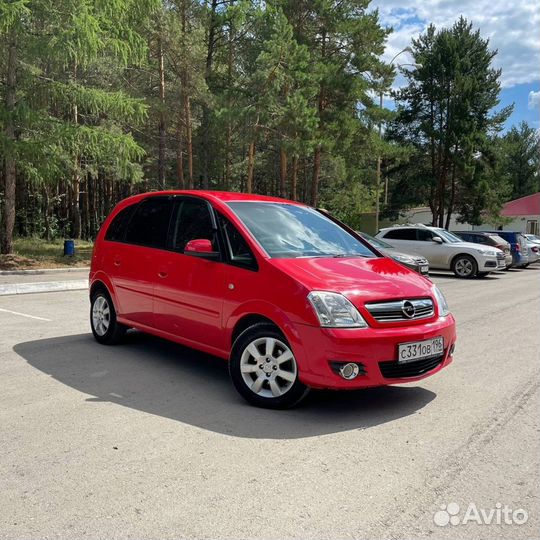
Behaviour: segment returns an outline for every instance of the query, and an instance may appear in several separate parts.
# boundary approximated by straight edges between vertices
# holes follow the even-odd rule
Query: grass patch
[[[14,255],[0,255],[0,270],[38,269],[43,268],[82,267],[89,266],[93,247],[92,242],[81,240],[75,240],[75,255],[72,257],[67,257],[63,255],[63,239],[48,241],[37,238],[17,238],[14,242]]]

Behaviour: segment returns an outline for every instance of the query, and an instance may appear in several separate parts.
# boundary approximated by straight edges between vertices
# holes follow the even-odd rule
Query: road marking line
[[[51,322],[51,319],[44,318],[27,314],[15,311],[0,308],[0,312],[4,312],[29,318],[39,320],[50,322]]]

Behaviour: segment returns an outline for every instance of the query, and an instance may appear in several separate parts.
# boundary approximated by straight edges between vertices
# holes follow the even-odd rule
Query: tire
[[[241,333],[235,341],[232,348],[229,365],[229,370],[232,382],[236,389],[247,402],[255,406],[273,409],[286,409],[295,406],[308,394],[309,390],[298,378],[298,367],[290,346],[282,333],[274,325],[267,323],[258,323],[251,326]],[[284,358],[280,363],[279,358]]]
[[[470,279],[476,276],[478,272],[478,266],[475,259],[471,256],[464,254],[456,256],[452,262],[452,270],[457,277],[464,279]]]
[[[523,265],[522,268],[527,268],[528,267],[530,263],[527,263]]]
[[[90,323],[93,335],[98,343],[106,345],[113,345],[119,343],[127,331],[127,327],[117,322],[116,312],[111,298],[107,291],[100,288],[92,294],[90,312]]]

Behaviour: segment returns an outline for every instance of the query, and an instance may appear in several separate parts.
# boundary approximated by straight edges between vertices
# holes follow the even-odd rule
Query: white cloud
[[[528,97],[528,108],[532,110],[540,108],[540,91],[530,91]]]
[[[410,40],[421,32],[432,22],[437,27],[450,26],[462,15],[480,29],[482,36],[490,39],[490,47],[498,50],[498,54],[495,58],[494,65],[502,69],[501,83],[503,87],[511,87],[517,84],[530,83],[540,79],[540,40],[537,32],[540,27],[540,3],[536,0],[475,0],[373,0],[372,7],[379,9],[381,22],[388,26],[393,26],[394,32],[389,36],[385,57],[389,60],[398,52],[410,44]],[[400,63],[410,61],[402,59]],[[407,58],[405,53],[401,58]]]

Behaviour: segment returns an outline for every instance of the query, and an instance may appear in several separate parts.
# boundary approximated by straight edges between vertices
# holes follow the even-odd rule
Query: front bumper
[[[301,324],[296,327],[301,344],[300,349],[294,351],[299,365],[300,381],[313,388],[354,389],[417,381],[434,374],[451,363],[456,337],[455,321],[451,315],[425,324],[384,328],[346,329],[328,329]],[[415,366],[411,365],[406,369],[400,369],[403,364],[397,365],[397,350],[400,343],[425,340],[442,335],[444,339],[444,352],[440,358],[423,361]],[[331,363],[348,361],[361,364],[363,374],[352,380],[345,380],[333,371]]]
[[[504,258],[501,263],[496,256],[481,256],[478,261],[478,270],[481,272],[489,272],[496,271],[500,269],[504,269],[507,265],[502,263],[504,263]]]

